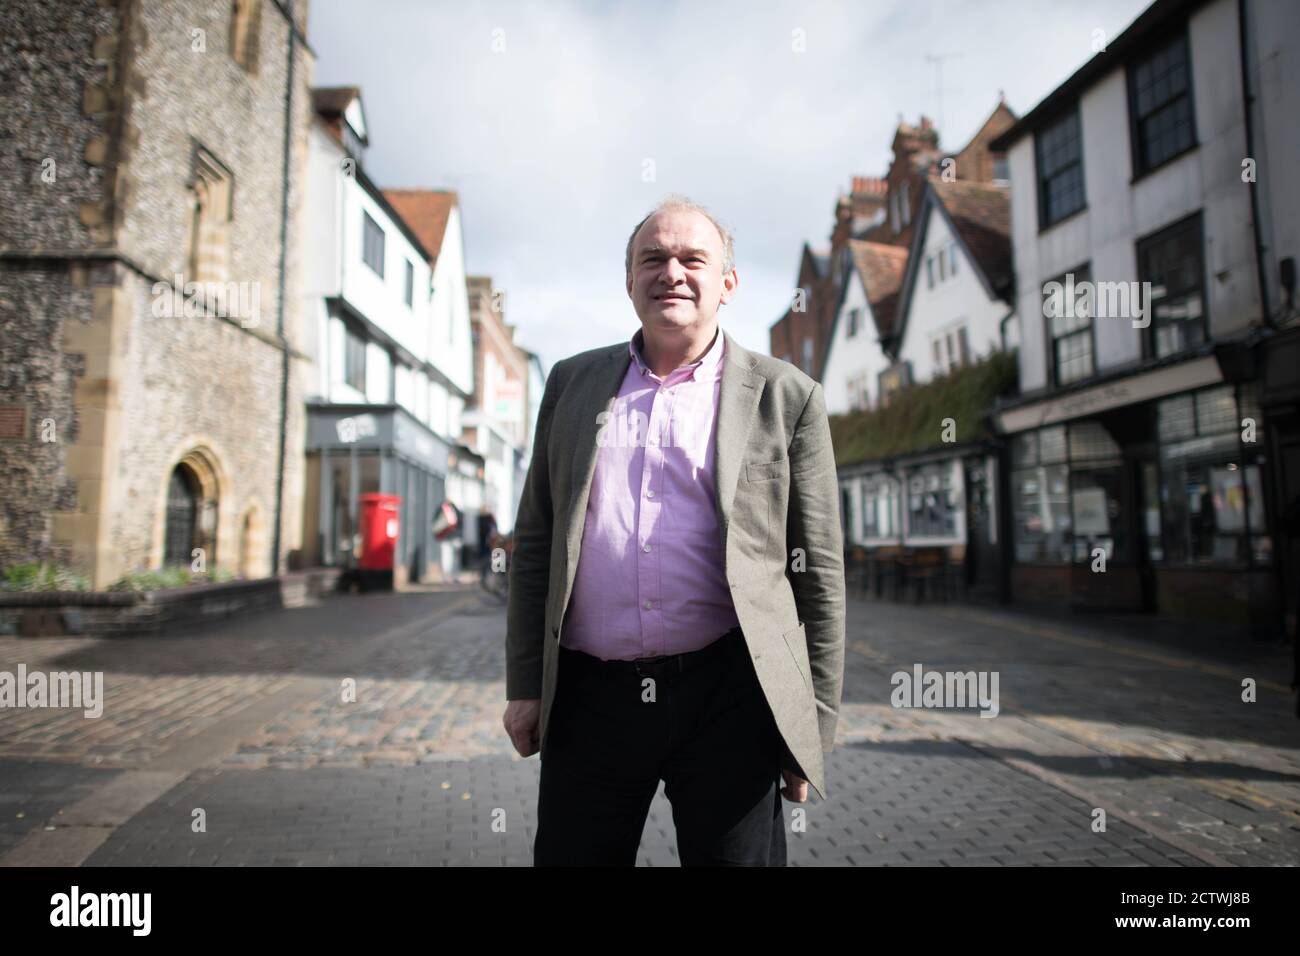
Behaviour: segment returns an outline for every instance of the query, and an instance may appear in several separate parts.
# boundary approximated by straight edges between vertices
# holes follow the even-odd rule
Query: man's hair
[[[726,274],[734,268],[734,256],[733,239],[729,230],[724,226],[703,206],[683,195],[673,194],[662,201],[645,217],[633,229],[627,244],[625,256],[625,273],[630,276],[635,239],[642,226],[657,213],[668,210],[688,210],[700,213],[712,223],[718,231],[722,241],[723,249],[722,273]]]

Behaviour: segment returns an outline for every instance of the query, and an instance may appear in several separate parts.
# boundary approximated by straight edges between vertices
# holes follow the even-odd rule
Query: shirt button
[[[649,552],[651,551],[651,547],[648,543],[643,545],[643,551],[645,552]]]
[[[653,498],[655,494],[653,490],[649,489],[646,493],[648,498]]]
[[[645,609],[651,609],[653,602],[650,600],[645,600],[644,605]]]

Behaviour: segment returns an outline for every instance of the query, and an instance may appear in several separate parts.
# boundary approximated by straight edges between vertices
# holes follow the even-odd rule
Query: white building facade
[[[1296,70],[1288,83],[1279,71],[1300,37],[1295,6],[1271,0],[1163,0],[1150,6],[1127,30],[999,139],[1009,155],[1021,344],[1019,354],[1021,397],[998,414],[1000,429],[1009,435],[1013,597],[1024,601],[1166,613],[1267,632],[1275,628],[1279,607],[1275,538],[1269,515],[1267,436],[1243,427],[1247,419],[1262,427],[1256,376],[1239,357],[1272,322],[1262,259],[1264,217],[1251,196],[1258,164],[1280,158],[1262,146],[1264,135],[1295,141]],[[1264,211],[1287,230],[1295,250],[1296,186],[1284,181]],[[1254,92],[1263,105],[1251,131],[1246,76],[1269,85]]]
[[[312,378],[308,391],[308,485],[304,552],[308,563],[352,567],[360,556],[366,494],[397,496],[394,576],[399,582],[454,574],[459,558],[453,543],[436,540],[431,525],[441,504],[453,499],[447,476],[461,429],[461,413],[472,386],[473,370],[458,209],[452,212],[440,248],[430,250],[385,194],[367,177],[362,160],[367,137],[360,93],[353,87],[314,91],[316,112],[308,140],[307,236],[304,267]]]

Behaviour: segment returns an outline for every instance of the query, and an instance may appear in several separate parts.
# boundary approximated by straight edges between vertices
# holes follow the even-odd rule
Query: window
[[[1093,347],[1092,304],[1090,295],[1083,294],[1082,289],[1090,289],[1090,267],[1086,265],[1053,280],[1061,289],[1061,295],[1053,295],[1045,291],[1044,310],[1049,329],[1051,370],[1054,384],[1059,387],[1091,377],[1095,374]]]
[[[1009,183],[1009,166],[1007,158],[1005,154],[995,154],[993,157],[993,173],[992,178],[995,183]]]
[[[1066,563],[1090,563],[1099,548],[1109,560],[1132,560],[1129,530],[1123,512],[1125,471],[1119,446],[1107,430],[1093,419],[1064,424],[1015,435],[1011,445],[1014,536],[1017,562]]]
[[[846,384],[848,405],[851,410],[866,409],[869,404],[867,373],[858,373],[848,379]]]
[[[260,30],[261,0],[233,0],[231,7],[231,17],[229,39],[229,51],[232,58],[249,73],[256,73]]]
[[[905,361],[896,364],[878,373],[878,399],[882,407],[888,406],[893,397],[911,384],[911,368],[909,362]]]
[[[1017,562],[1066,563],[1070,559],[1069,540],[1070,520],[1068,478],[1064,425],[1014,436],[1011,447],[1015,557]]]
[[[1040,228],[1046,228],[1083,208],[1085,200],[1082,160],[1082,146],[1079,113],[1077,105],[1071,112],[1046,128],[1035,137],[1039,187],[1039,208]]]
[[[900,532],[898,512],[899,498],[899,486],[896,480],[884,475],[877,475],[865,479],[863,498],[863,535],[867,539],[897,538]]]
[[[953,468],[951,462],[921,467],[906,478],[908,489],[907,501],[908,505],[907,534],[909,538],[928,537],[954,537],[956,533],[956,515],[958,504],[958,495],[953,479]]]
[[[854,308],[849,311],[848,318],[848,322],[847,337],[854,337],[859,330],[861,321],[861,308]]]
[[[1145,58],[1130,65],[1128,78],[1135,175],[1140,175],[1159,166],[1196,145],[1192,100],[1187,38],[1184,32]]]
[[[804,338],[802,345],[803,350],[802,363],[802,370],[807,374],[812,375],[813,347],[813,342],[811,338]]]
[[[948,259],[948,272],[949,276],[955,276],[957,273],[957,243],[954,241],[948,245],[947,249]]]
[[[385,235],[378,223],[367,213],[363,211],[363,261],[382,278],[384,274],[385,244]]]
[[[188,279],[197,282],[225,282],[228,276],[229,240],[229,226],[233,204],[233,184],[231,172],[203,147],[195,145],[193,154],[190,193],[191,214],[187,256]]]
[[[889,204],[891,229],[896,234],[900,232],[901,228],[901,217],[899,211],[900,206],[899,199],[899,194],[896,192],[891,195]]]
[[[345,328],[344,377],[346,383],[364,394],[366,389],[366,349],[365,340],[350,328]]]
[[[941,283],[947,276],[946,250],[941,249],[936,255],[938,262],[938,279]]]
[[[414,266],[408,259],[405,263],[405,288],[404,297],[407,307],[413,307],[414,289]]]
[[[905,181],[901,184],[900,203],[900,215],[902,223],[904,227],[910,224],[910,205],[908,195],[909,183]]]
[[[962,325],[936,334],[932,338],[932,354],[935,366],[935,374],[946,374],[961,365],[969,364],[970,360],[969,342],[966,327]]]
[[[1206,340],[1206,317],[1204,311],[1203,264],[1201,219],[1199,213],[1137,243],[1139,280],[1150,283],[1150,325],[1147,331],[1149,353],[1158,358],[1177,353],[1200,344]]]
[[[1240,566],[1248,563],[1269,564],[1273,547],[1265,521],[1261,468],[1261,439],[1249,446],[1241,442],[1240,413],[1253,405],[1253,397],[1245,386],[1240,398],[1229,385],[1217,386],[1163,400],[1157,406],[1161,483],[1159,494],[1161,545],[1164,558],[1171,563]]]
[[[925,261],[926,263],[927,287],[933,289],[935,281],[934,270],[934,256],[927,256]]]

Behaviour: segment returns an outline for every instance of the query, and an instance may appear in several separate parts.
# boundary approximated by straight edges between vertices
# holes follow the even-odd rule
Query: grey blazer
[[[826,795],[823,753],[832,750],[841,700],[845,637],[845,585],[838,485],[822,386],[789,363],[745,350],[723,330],[726,342],[715,437],[715,493],[728,578],[738,619],[761,687],[796,768],[824,800]],[[532,457],[516,518],[507,615],[507,699],[541,699],[540,748],[544,760],[547,724],[556,688],[559,638],[579,562],[589,492],[596,462],[598,413],[610,411],[631,360],[627,342],[579,353],[556,364],[548,376],[539,411]]]

